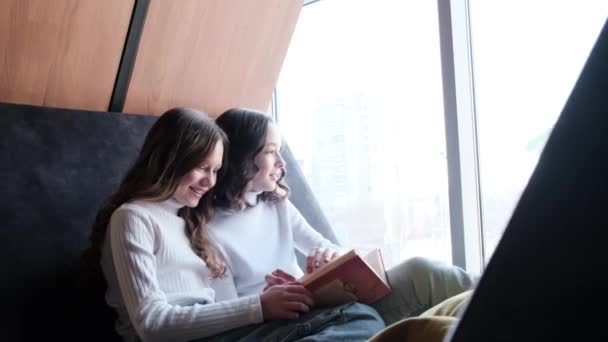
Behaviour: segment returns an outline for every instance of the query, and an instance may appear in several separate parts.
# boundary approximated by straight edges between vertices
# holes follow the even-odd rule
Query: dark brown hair
[[[127,173],[116,192],[104,204],[97,214],[90,239],[92,245],[85,254],[89,265],[99,266],[102,245],[104,241],[109,221],[114,211],[125,203],[139,199],[161,201],[169,199],[177,189],[181,178],[205,160],[218,143],[224,144],[224,160],[226,160],[227,139],[221,129],[205,114],[197,110],[186,108],[175,108],[166,112],[157,120],[148,133],[139,155],[134,164]],[[214,278],[224,276],[226,268],[219,258],[216,250],[207,237],[206,225],[211,215],[211,202],[209,192],[201,198],[196,208],[182,207],[177,214],[186,221],[186,232],[194,250],[205,262]]]
[[[264,114],[253,110],[241,108],[233,108],[220,115],[216,120],[217,125],[225,132],[230,142],[230,148],[226,165],[224,177],[220,179],[212,190],[213,206],[228,209],[238,209],[251,205],[244,200],[247,185],[255,176],[258,170],[255,164],[255,156],[262,151],[265,145],[267,131],[272,119]],[[287,198],[289,190],[282,176],[277,183],[277,188],[273,191],[260,193],[259,198],[264,201],[277,201]]]

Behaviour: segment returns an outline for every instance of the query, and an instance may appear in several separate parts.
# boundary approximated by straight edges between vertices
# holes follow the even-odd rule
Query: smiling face
[[[249,183],[249,190],[258,192],[261,191],[274,191],[277,186],[277,182],[281,179],[285,162],[281,155],[282,139],[280,132],[276,124],[272,123],[269,123],[267,129],[264,146],[260,152],[255,156],[254,163],[258,170],[254,178]]]
[[[215,185],[217,178],[217,174],[222,165],[223,149],[222,141],[218,141],[205,160],[198,166],[187,173],[182,177],[173,197],[176,201],[185,206],[192,207],[196,207],[203,195]]]

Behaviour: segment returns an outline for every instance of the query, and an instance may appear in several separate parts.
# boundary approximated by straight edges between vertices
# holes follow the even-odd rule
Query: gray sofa
[[[1,226],[0,231],[1,288],[3,309],[8,315],[3,319],[2,340],[9,341],[59,340],[64,341],[108,341],[119,340],[112,327],[113,313],[105,304],[100,280],[85,272],[81,260],[82,253],[88,245],[88,238],[94,217],[103,200],[115,189],[120,179],[135,157],[148,129],[157,118],[151,116],[61,109],[35,106],[0,103],[0,172],[2,200],[0,207]],[[335,237],[289,151],[285,154],[289,167],[287,181],[294,190],[292,200],[309,222],[328,238],[335,241]]]

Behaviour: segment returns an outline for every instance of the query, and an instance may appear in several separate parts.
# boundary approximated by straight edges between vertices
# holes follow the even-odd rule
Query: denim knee
[[[354,303],[346,305],[342,310],[344,321],[341,327],[337,327],[331,334],[332,338],[328,340],[341,341],[364,341],[375,335],[380,331],[385,328],[385,322],[377,311],[373,308],[367,305],[359,303]]]
[[[356,302],[349,304],[345,305],[344,309],[342,310],[345,316],[349,317],[374,320],[381,318],[378,313],[375,309],[368,305]]]
[[[323,310],[311,321],[304,324],[299,324],[294,335],[296,340],[300,342],[351,341],[366,341],[384,328],[385,326],[384,322],[376,310],[366,305],[358,303],[353,303]]]

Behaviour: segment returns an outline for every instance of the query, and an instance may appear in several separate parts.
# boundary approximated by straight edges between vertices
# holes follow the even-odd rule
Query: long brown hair
[[[166,112],[157,120],[148,133],[140,153],[134,164],[127,173],[116,192],[110,196],[97,214],[90,239],[91,246],[85,254],[88,264],[99,267],[101,252],[110,218],[115,210],[125,203],[139,199],[162,201],[170,198],[175,191],[182,177],[204,161],[218,142],[224,144],[224,160],[226,159],[227,141],[225,134],[206,114],[190,108],[174,108]],[[194,251],[204,260],[214,278],[225,275],[226,266],[219,258],[216,250],[207,237],[206,225],[211,215],[211,202],[209,194],[204,194],[196,208],[182,207],[177,214],[186,221],[186,232]]]
[[[228,209],[240,209],[251,205],[244,200],[248,182],[254,178],[258,171],[255,162],[256,155],[262,151],[265,145],[267,131],[272,119],[260,112],[243,108],[233,108],[223,113],[216,119],[216,123],[226,134],[231,143],[224,177],[220,179],[212,190],[213,206]],[[277,187],[274,191],[264,192],[258,196],[263,201],[278,201],[287,198],[289,194],[289,189],[282,176],[277,183]]]

